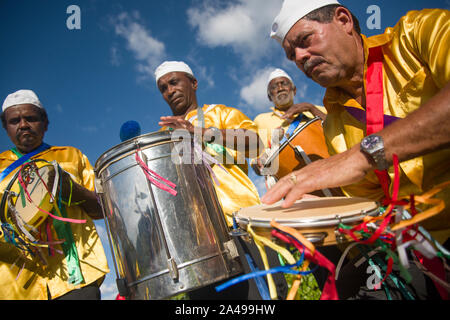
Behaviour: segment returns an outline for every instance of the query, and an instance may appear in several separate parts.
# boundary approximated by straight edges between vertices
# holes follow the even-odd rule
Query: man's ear
[[[192,85],[194,90],[196,91],[198,88],[198,82],[196,78],[193,78],[192,81]]]
[[[296,96],[297,89],[295,85],[293,85],[293,88],[294,96]]]
[[[267,97],[268,96],[269,101],[273,102],[272,101],[272,99],[270,95],[268,93]]]
[[[347,9],[343,7],[338,7],[335,12],[334,17],[335,21],[343,27],[346,32],[351,34],[353,32],[354,28],[354,23],[351,12]]]

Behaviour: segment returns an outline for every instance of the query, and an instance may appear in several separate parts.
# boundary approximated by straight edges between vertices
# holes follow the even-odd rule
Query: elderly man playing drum
[[[286,132],[292,122],[299,114],[303,113],[309,119],[318,117],[324,120],[326,116],[326,111],[323,107],[304,102],[304,103],[295,104],[294,99],[297,89],[293,82],[291,77],[282,69],[275,69],[269,76],[267,83],[267,92],[268,98],[275,106],[271,108],[272,112],[264,113],[260,114],[255,117],[254,121],[258,128],[258,134],[264,143],[266,148],[270,148],[272,140],[272,133],[274,129],[281,128]]]
[[[326,116],[326,110],[322,107],[313,105],[309,103],[304,103],[294,104],[294,99],[297,89],[293,82],[291,77],[282,69],[275,69],[269,76],[267,83],[267,91],[268,99],[275,104],[271,112],[259,114],[255,117],[254,121],[258,128],[258,133],[264,143],[266,150],[260,157],[253,159],[251,163],[252,167],[258,175],[265,175],[268,189],[275,183],[277,179],[285,175],[285,172],[290,172],[294,167],[298,168],[305,164],[305,157],[307,163],[315,159],[309,158],[307,152],[311,154],[329,156],[326,147],[320,122],[316,123],[316,119],[324,120]],[[292,148],[304,148],[306,143],[307,150],[303,150],[302,154],[299,154],[298,149],[289,150]],[[273,160],[274,156],[278,156],[278,164]],[[305,125],[304,133],[297,134]],[[286,139],[290,142],[288,145],[282,144]],[[287,157],[290,161],[285,161]]]
[[[99,237],[92,219],[98,219],[103,216],[94,191],[94,174],[87,158],[77,148],[50,146],[43,142],[49,123],[46,111],[35,93],[30,90],[20,90],[7,96],[3,104],[1,117],[3,126],[15,147],[0,154],[0,193],[2,197],[1,215],[2,225],[0,240],[0,299],[17,300],[74,299],[100,299],[100,286],[105,276],[109,272],[105,254]],[[48,212],[42,208],[47,200],[33,198],[33,192],[40,187],[45,190],[44,195],[52,194],[53,203]],[[29,218],[28,223],[23,223],[22,207],[31,207],[36,215],[43,215],[44,219],[34,220]],[[42,167],[32,172],[40,163],[50,163],[56,161],[50,167],[61,168],[45,176],[49,179],[43,179]],[[19,177],[21,196],[17,196],[15,205],[11,202],[12,188],[15,177]],[[31,181],[38,182],[42,181],[39,186]]]
[[[232,215],[240,209],[260,204],[259,196],[256,188],[247,175],[247,162],[238,160],[244,154],[246,158],[252,153],[259,153],[262,148],[263,144],[258,136],[255,124],[239,110],[223,105],[198,105],[196,94],[198,83],[190,67],[182,61],[165,61],[155,71],[156,84],[164,99],[171,108],[173,116],[161,117],[159,125],[175,129],[183,129],[193,134],[199,134],[203,142],[209,146],[208,152],[215,155],[219,162],[211,166],[216,179],[215,189],[229,227],[233,225]],[[207,299],[217,296],[214,292],[206,292],[196,297],[195,293],[191,293],[191,297]],[[278,283],[281,291],[286,290],[284,278],[280,275]],[[249,299],[259,299],[260,297],[249,292]],[[238,299],[244,292],[236,296],[231,295],[227,298]],[[257,252],[255,248],[249,249]],[[277,259],[275,254],[272,259]]]
[[[262,199],[262,203],[273,204],[284,197],[282,207],[288,207],[308,193],[321,188],[341,186],[348,196],[359,196],[377,200],[388,199],[389,182],[394,179],[393,161],[399,161],[399,196],[420,195],[450,180],[450,131],[449,127],[450,111],[450,60],[448,56],[448,45],[450,41],[449,10],[431,9],[409,12],[392,28],[387,28],[384,34],[368,38],[360,34],[358,22],[351,12],[337,1],[323,0],[306,1],[286,0],[273,24],[271,36],[281,44],[288,58],[311,79],[327,89],[324,99],[327,114],[324,130],[332,157],[318,161],[280,180]],[[445,201],[445,210],[421,223],[439,243],[444,243],[450,235],[450,188],[437,191],[434,197]]]

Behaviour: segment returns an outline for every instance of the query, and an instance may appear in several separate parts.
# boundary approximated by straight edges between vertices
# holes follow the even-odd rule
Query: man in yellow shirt
[[[267,83],[267,92],[268,98],[275,106],[271,108],[272,112],[264,113],[260,114],[255,117],[254,121],[258,129],[258,133],[264,144],[266,151],[257,159],[252,159],[251,164],[256,173],[259,175],[262,168],[262,164],[272,148],[276,148],[277,145],[290,126],[292,122],[299,114],[303,114],[308,119],[318,117],[324,120],[326,116],[326,112],[325,108],[304,102],[305,103],[294,104],[294,99],[297,89],[291,78],[284,70],[276,68],[269,76]],[[266,181],[269,188],[273,184],[272,179],[268,179],[271,181]],[[304,124],[307,120],[300,121],[299,125]]]
[[[258,128],[258,133],[266,148],[270,148],[272,140],[272,133],[274,129],[282,128],[285,132],[297,114],[304,113],[307,118],[311,119],[317,116],[324,120],[326,116],[326,112],[325,108],[308,103],[304,103],[294,104],[294,99],[297,89],[293,82],[291,77],[282,69],[275,69],[269,76],[267,83],[267,91],[268,99],[274,103],[274,107],[271,108],[272,112],[264,113],[260,114],[255,117],[254,121]]]
[[[66,202],[71,194],[71,201],[62,207],[69,219],[87,221],[83,223],[62,223],[49,217],[43,224],[48,228],[46,236],[50,236],[54,239],[65,239],[63,244],[55,244],[52,250],[45,248],[41,252],[48,265],[38,264],[37,257],[22,251],[6,236],[0,237],[0,299],[9,300],[83,299],[100,299],[100,286],[109,271],[105,254],[99,237],[92,219],[101,219],[102,215],[94,190],[94,172],[86,156],[74,147],[60,147],[47,145],[43,141],[49,123],[46,111],[34,92],[30,90],[20,90],[7,96],[3,104],[1,118],[2,124],[15,147],[0,154],[0,196],[3,197],[7,187],[20,166],[17,162],[25,162],[25,160],[42,159],[49,162],[56,160],[62,169],[61,195]],[[7,225],[2,222],[2,232]]]
[[[256,188],[247,175],[248,167],[245,158],[253,157],[258,154],[263,145],[257,133],[256,125],[239,110],[223,105],[205,105],[201,107],[198,104],[196,94],[198,83],[190,67],[182,61],[165,61],[155,71],[156,84],[164,99],[171,108],[173,116],[161,117],[159,125],[163,127],[169,127],[177,130],[184,129],[195,135],[199,134],[202,141],[210,144],[206,150],[219,160],[223,159],[219,165],[212,164],[212,169],[216,178],[215,189],[229,227],[233,226],[232,215],[242,208],[260,204],[259,196]],[[195,295],[196,291],[189,294],[197,299],[228,298],[225,296],[217,295],[214,291],[204,288],[197,291],[201,295]],[[223,292],[226,296],[228,291],[232,293],[227,297],[237,299],[243,295],[245,291],[233,296],[232,292],[238,292],[247,289],[240,289],[236,285],[237,291],[232,287]],[[249,299],[255,299],[260,298],[250,293]],[[286,283],[280,275],[281,282],[280,286]],[[243,253],[237,241],[242,260]],[[254,245],[248,249],[257,252]],[[245,259],[243,261],[244,267],[246,267]],[[210,285],[209,289],[215,287]]]
[[[384,34],[368,38],[361,35],[357,21],[351,12],[336,1],[316,1],[303,2],[286,0],[272,27],[272,36],[282,45],[288,59],[292,60],[311,79],[327,89],[323,103],[328,111],[324,130],[332,157],[314,163],[281,180],[262,198],[262,202],[269,204],[284,198],[283,206],[288,207],[305,194],[321,188],[342,186],[349,196],[361,196],[379,200],[384,196],[382,188],[373,170],[389,168],[389,176],[393,179],[393,154],[399,157],[401,173],[399,195],[421,194],[450,179],[450,132],[448,121],[450,114],[449,102],[450,94],[450,61],[448,57],[448,45],[450,41],[450,14],[449,10],[431,9],[409,12],[392,28],[387,28]],[[446,207],[443,212],[421,223],[439,242],[444,243],[450,235],[450,190],[446,188],[434,197],[445,200]],[[384,109],[374,109],[384,125],[373,131],[373,118],[367,107],[373,105],[373,100]],[[371,128],[372,133],[367,137],[367,128]]]

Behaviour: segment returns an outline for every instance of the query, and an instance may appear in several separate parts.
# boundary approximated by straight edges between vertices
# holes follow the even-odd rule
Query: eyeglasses
[[[289,87],[291,86],[291,82],[287,80],[281,80],[283,81],[278,81],[268,86],[270,87],[268,88],[270,92],[274,91],[276,89],[281,85],[283,87]]]

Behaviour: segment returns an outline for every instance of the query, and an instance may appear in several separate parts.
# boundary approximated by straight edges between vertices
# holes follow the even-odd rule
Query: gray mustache
[[[325,60],[321,58],[313,58],[311,59],[306,61],[303,66],[306,74],[309,76],[310,76],[310,73],[315,66],[323,62],[325,62]]]

